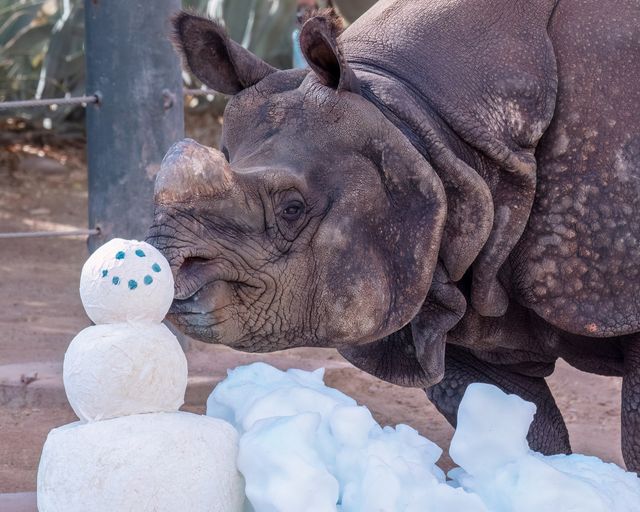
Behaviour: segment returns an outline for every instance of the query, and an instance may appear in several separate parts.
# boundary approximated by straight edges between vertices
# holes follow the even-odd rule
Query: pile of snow
[[[354,400],[337,390],[324,386],[322,369],[311,372],[294,369],[283,372],[263,363],[256,363],[229,371],[229,377],[215,388],[207,403],[207,414],[230,421],[241,434],[238,466],[245,479],[247,496],[256,511],[301,512],[326,512],[339,510],[346,512],[382,510],[389,511],[439,512],[448,510],[485,511],[479,498],[445,484],[445,475],[435,464],[443,451],[407,425],[381,428],[375,421],[366,407],[358,406]]]
[[[332,511],[351,512],[527,512],[531,511],[640,512],[640,481],[637,476],[596,458],[577,455],[546,457],[531,451],[525,437],[536,410],[534,405],[489,385],[475,384],[469,387],[459,409],[458,427],[450,448],[451,458],[460,466],[449,473],[449,481],[436,464],[443,450],[407,425],[380,428],[367,409],[340,391],[324,386],[322,369],[312,372],[297,370],[280,371],[261,362],[229,371],[228,377],[215,388],[207,403],[207,415],[229,421],[241,434],[238,466],[245,479],[247,497],[256,512],[328,512]]]

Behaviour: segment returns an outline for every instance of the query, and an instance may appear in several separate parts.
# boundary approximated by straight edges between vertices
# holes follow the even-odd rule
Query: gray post
[[[180,62],[168,39],[170,32],[169,17],[181,7],[181,0],[85,0],[87,90],[89,94],[99,93],[100,104],[87,106],[87,125],[89,184],[89,226],[100,228],[101,234],[89,237],[89,250],[93,250],[110,239],[116,237],[142,239],[152,219],[153,212],[152,197],[154,179],[164,154],[172,144],[184,137],[183,101]]]

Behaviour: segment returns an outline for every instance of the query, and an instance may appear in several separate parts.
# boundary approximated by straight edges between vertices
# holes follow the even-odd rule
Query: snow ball
[[[39,512],[137,512],[141,510],[152,510],[158,512],[242,512],[244,503],[244,483],[236,465],[238,446],[238,433],[226,422],[194,414],[180,412],[136,415],[87,424],[75,423],[51,430],[45,443],[38,470],[37,487],[37,504]]]
[[[162,324],[109,324],[88,327],[79,333],[72,341],[65,355],[63,373],[65,390],[71,406],[82,421],[94,421],[132,414],[148,412],[176,411],[183,404],[187,381],[187,362],[183,351],[174,335]]]
[[[97,324],[106,324],[126,322],[161,322],[167,313],[173,299],[174,283],[169,263],[156,248],[145,242],[133,240],[113,239],[96,250],[85,263],[81,272],[80,293],[84,308],[90,319]]]

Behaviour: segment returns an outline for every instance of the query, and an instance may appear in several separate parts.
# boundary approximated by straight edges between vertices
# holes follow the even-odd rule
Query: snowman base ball
[[[187,511],[192,512],[241,512],[244,505],[244,482],[236,467],[238,435],[234,428],[226,422],[212,418],[183,412],[134,415],[91,423],[74,423],[52,430],[45,443],[38,473],[38,511],[43,512],[133,512],[144,511],[167,512]]]

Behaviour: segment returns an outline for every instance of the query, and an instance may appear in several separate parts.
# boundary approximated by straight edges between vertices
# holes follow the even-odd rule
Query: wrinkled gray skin
[[[640,470],[640,5],[637,0],[398,0],[381,1],[342,34],[331,16],[316,16],[305,23],[300,42],[312,71],[276,71],[228,39],[216,23],[186,14],[175,17],[176,40],[190,69],[213,89],[233,95],[225,114],[222,153],[185,140],[168,152],[156,184],[156,218],[148,239],[168,257],[176,276],[176,298],[170,316],[179,327],[196,338],[249,351],[271,351],[296,346],[337,347],[353,364],[389,382],[426,388],[428,396],[453,425],[463,392],[470,382],[489,382],[535,403],[539,407],[528,437],[533,448],[546,453],[570,452],[568,432],[545,382],[559,356],[583,371],[623,377],[622,446],[628,469]]]

